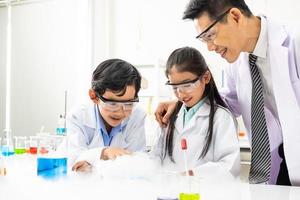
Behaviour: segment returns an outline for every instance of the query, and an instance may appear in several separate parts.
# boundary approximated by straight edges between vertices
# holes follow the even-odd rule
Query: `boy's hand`
[[[116,159],[117,156],[128,155],[132,154],[131,153],[130,151],[120,148],[114,147],[110,147],[103,149],[102,152],[100,159],[105,160],[112,160]]]
[[[72,168],[73,171],[80,172],[90,172],[92,168],[92,165],[86,161],[80,161],[76,163],[75,163]]]

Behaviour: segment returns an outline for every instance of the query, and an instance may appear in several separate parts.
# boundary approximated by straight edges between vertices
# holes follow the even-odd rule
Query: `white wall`
[[[1,136],[1,132],[5,127],[5,85],[6,77],[5,79],[6,72],[5,68],[6,62],[6,23],[2,25],[2,23],[1,22],[0,31],[0,75],[0,134]],[[0,11],[0,20],[6,21],[7,17],[7,12],[2,9],[4,11]]]
[[[68,89],[68,109],[77,102],[87,98],[91,65],[90,47],[89,6],[88,1],[82,0],[49,0],[36,3],[17,5],[12,7],[12,84],[11,107],[11,127],[14,135],[32,135],[39,131],[40,127],[44,124],[46,131],[53,132],[56,126],[59,115],[64,113],[64,91]],[[0,18],[1,36],[3,35],[3,27],[6,23],[5,17]],[[0,9],[1,16],[5,13],[5,8]],[[1,58],[1,71],[5,67]],[[5,37],[1,37],[1,42],[5,41]]]
[[[254,14],[263,14],[273,19],[286,24],[299,26],[300,24],[299,20],[297,19],[299,18],[300,2],[295,0],[283,0],[285,1],[279,0],[246,0],[246,4],[247,3]]]
[[[91,16],[92,38],[92,67],[93,69],[97,67],[99,63],[111,57],[110,54],[111,48],[112,38],[110,35],[110,26],[111,26],[110,22],[113,21],[112,18],[111,14],[112,10],[110,0],[90,0],[91,8]]]

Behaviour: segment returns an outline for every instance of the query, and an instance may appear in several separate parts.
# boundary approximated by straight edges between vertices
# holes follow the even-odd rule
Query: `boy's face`
[[[105,121],[106,123],[112,127],[116,127],[117,126],[125,119],[131,114],[133,107],[134,103],[132,102],[135,98],[135,86],[131,85],[133,86],[127,86],[126,89],[125,94],[124,91],[120,92],[117,93],[109,90],[106,90],[104,94],[102,96],[105,100],[105,101],[100,99],[98,100],[99,110],[102,117]],[[114,103],[114,101],[120,101],[123,103]]]
[[[203,34],[204,37],[198,38],[206,44],[209,51],[214,51],[218,54],[229,63],[235,62],[240,54],[243,50],[245,42],[245,38],[243,36],[244,32],[243,27],[241,24],[243,19],[245,18],[237,9],[233,8],[221,19],[226,19],[227,21],[222,23],[221,21],[214,23],[215,21],[210,18],[207,13],[201,14],[198,18],[194,19],[194,24],[198,33],[202,33],[205,29],[208,31]],[[206,29],[213,24],[215,24],[208,30]],[[222,16],[222,13],[219,14]]]

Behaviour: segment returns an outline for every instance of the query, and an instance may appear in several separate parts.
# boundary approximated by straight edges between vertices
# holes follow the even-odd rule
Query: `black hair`
[[[186,7],[186,8],[183,15],[183,19],[189,19],[193,20],[201,15],[206,12],[211,19],[216,19],[216,18],[227,10],[231,8],[237,8],[247,17],[253,16],[251,11],[247,5],[244,0],[190,0]]]
[[[206,72],[210,70],[209,69],[203,57],[199,51],[194,48],[190,47],[184,47],[175,50],[171,54],[168,59],[166,66],[166,71],[165,71],[167,78],[170,73],[171,69],[175,67],[177,71],[182,72],[190,72],[200,77]],[[210,147],[212,141],[213,131],[214,131],[213,126],[214,115],[218,105],[225,107],[226,106],[221,97],[218,91],[215,83],[213,77],[211,77],[210,82],[206,84],[203,96],[206,96],[208,100],[210,105],[209,122],[208,131],[206,137],[206,142],[203,148],[201,153],[200,158],[204,158],[208,151]],[[173,155],[172,157],[173,151],[173,139],[175,123],[177,118],[177,115],[183,103],[178,101],[176,105],[175,111],[171,115],[167,130],[166,141],[165,146],[164,159],[167,153],[170,158],[174,163]]]
[[[102,96],[105,92],[108,89],[112,91],[117,93],[122,92],[126,93],[126,87],[133,85],[135,86],[135,97],[138,97],[138,93],[141,87],[141,76],[137,69],[131,64],[123,60],[119,59],[108,59],[98,65],[96,69],[94,70],[92,78],[92,88],[96,93],[98,95]]]

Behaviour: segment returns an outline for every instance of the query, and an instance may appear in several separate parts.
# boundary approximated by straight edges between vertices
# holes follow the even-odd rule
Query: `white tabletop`
[[[16,156],[6,159],[8,174],[4,177],[0,177],[0,200],[33,200],[37,199],[42,200],[50,199],[86,200],[96,200],[106,199],[113,200],[128,199],[133,200],[137,199],[142,200],[156,200],[157,196],[168,193],[169,194],[179,193],[185,190],[183,186],[184,182],[180,182],[178,178],[163,177],[154,179],[142,177],[124,178],[115,178],[101,177],[98,173],[81,174],[75,173],[69,170],[67,177],[54,181],[44,180],[36,175],[36,156],[25,155]],[[275,200],[300,200],[300,187],[273,186],[271,185],[252,185],[236,180],[226,181],[228,180],[209,180],[205,179],[195,180],[192,179],[192,188],[193,192],[198,192],[201,196],[201,200],[222,200],[226,199],[235,200],[266,200],[270,199]]]

